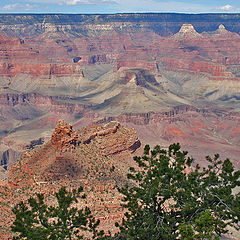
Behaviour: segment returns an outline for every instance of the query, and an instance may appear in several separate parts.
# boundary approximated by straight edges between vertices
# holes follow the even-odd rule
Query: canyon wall
[[[20,15],[0,14],[0,30],[12,36],[19,36],[26,37],[35,36],[44,32],[51,32],[64,31],[71,35],[76,35],[80,37],[85,35],[94,36],[105,33],[111,34],[112,30],[123,31],[127,31],[147,29],[151,30],[163,36],[168,36],[178,32],[182,25],[185,23],[193,24],[194,26],[199,32],[216,30],[219,25],[223,24],[231,31],[239,33],[240,31],[240,22],[239,24],[240,14],[193,14],[159,13],[138,13],[134,14],[100,14],[102,15],[94,14],[90,15],[78,14],[36,14]]]
[[[43,143],[49,140],[53,129],[59,119],[64,119],[79,129],[95,122],[107,122],[114,120],[137,130],[141,140],[146,143],[167,145],[172,142],[179,141],[197,156],[201,147],[212,153],[222,150],[224,156],[231,155],[237,166],[238,122],[240,103],[240,37],[239,14],[144,14],[74,15],[31,14],[29,15],[0,15],[0,136],[2,152],[2,165],[6,168],[17,159],[20,153],[29,148]],[[90,141],[96,137],[95,133],[85,140]]]

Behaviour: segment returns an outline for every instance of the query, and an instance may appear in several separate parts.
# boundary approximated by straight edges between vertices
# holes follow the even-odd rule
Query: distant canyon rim
[[[0,147],[1,175],[3,179],[7,177],[9,168],[25,151],[48,141],[58,120],[62,119],[71,123],[76,130],[95,123],[107,123],[114,120],[124,126],[135,129],[142,144],[160,145],[165,147],[174,142],[178,142],[198,161],[204,165],[204,156],[219,153],[222,158],[230,157],[233,161],[236,167],[240,168],[239,156],[240,128],[240,14],[124,14],[82,15],[40,14],[16,15],[0,15]]]

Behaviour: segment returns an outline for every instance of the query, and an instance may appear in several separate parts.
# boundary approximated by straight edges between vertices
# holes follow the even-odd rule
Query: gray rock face
[[[1,166],[6,170],[8,169],[9,165],[12,165],[10,164],[16,161],[16,159],[20,158],[21,154],[20,152],[17,152],[11,149],[1,150],[0,148],[0,166]]]

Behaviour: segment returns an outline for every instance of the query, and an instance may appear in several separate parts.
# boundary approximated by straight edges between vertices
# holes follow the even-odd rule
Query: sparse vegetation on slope
[[[118,190],[123,196],[123,205],[126,209],[125,216],[120,224],[116,223],[119,231],[114,237],[106,236],[103,231],[97,230],[100,221],[95,219],[88,208],[79,210],[71,205],[77,201],[79,192],[73,191],[68,192],[66,188],[62,188],[55,194],[58,204],[49,206],[45,203],[43,195],[38,194],[37,199],[30,197],[26,205],[22,202],[14,207],[13,211],[16,217],[11,229],[19,235],[14,239],[82,239],[84,230],[88,232],[87,238],[96,239],[141,240],[145,239],[158,240],[172,240],[176,239],[189,240],[197,239],[204,240],[218,240],[223,234],[227,233],[230,226],[240,230],[240,193],[234,194],[233,191],[240,186],[240,171],[235,170],[230,160],[221,161],[217,153],[213,158],[205,157],[209,164],[204,169],[193,165],[193,158],[187,156],[187,152],[181,151],[179,144],[171,144],[167,150],[157,146],[152,150],[146,144],[143,156],[135,156],[134,159],[138,166],[135,168],[131,167],[128,176],[129,182]],[[100,202],[104,202],[103,197]]]

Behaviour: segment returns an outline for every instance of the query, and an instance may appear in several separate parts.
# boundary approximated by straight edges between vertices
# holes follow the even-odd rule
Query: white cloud
[[[87,5],[96,4],[103,4],[110,3],[114,3],[114,1],[104,0],[64,0],[63,3],[66,3],[68,5],[76,5],[80,4],[78,5],[83,4]]]
[[[40,3],[54,3],[60,5],[92,5],[97,4],[95,5],[104,4],[116,4],[116,1],[114,0],[24,0],[26,1]]]
[[[235,12],[239,11],[239,9],[229,4],[225,4],[227,5],[221,6],[216,8],[215,10],[219,12]]]
[[[2,11],[21,11],[23,10],[28,11],[34,8],[35,6],[31,4],[24,4],[17,3],[13,4],[10,4],[6,5],[1,8]]]
[[[67,0],[64,2],[68,5],[72,5],[83,4],[90,4],[90,1],[78,0]]]
[[[234,10],[233,9],[235,8],[231,5],[227,4],[227,5],[222,6],[218,9],[220,9],[224,11]]]

